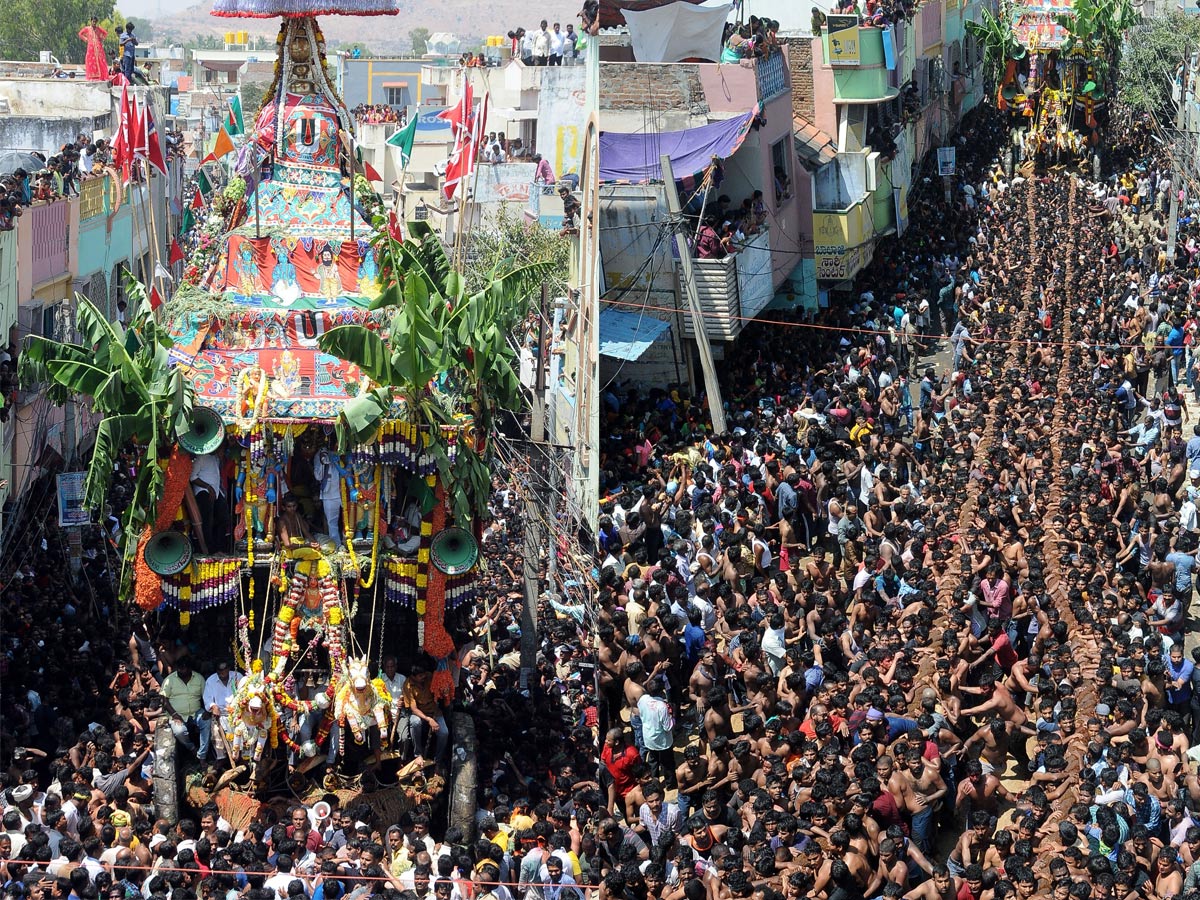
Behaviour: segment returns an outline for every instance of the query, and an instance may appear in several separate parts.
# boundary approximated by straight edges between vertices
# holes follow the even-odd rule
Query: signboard
[[[938,147],[938,174],[941,176],[954,176],[956,168],[956,147]]]
[[[857,66],[861,63],[859,37],[859,18],[855,15],[828,15],[826,25],[828,33],[827,43],[830,65]]]
[[[57,492],[58,522],[60,527],[67,527],[87,525],[91,523],[91,516],[89,511],[83,508],[84,487],[86,472],[72,472],[57,475]]]
[[[447,107],[443,105],[437,106],[422,104],[408,107],[408,117],[418,116],[418,122],[416,134],[416,141],[436,141],[452,139],[451,124],[446,120],[438,117]]]
[[[814,259],[817,280],[838,281],[853,277],[862,263],[862,245],[864,241],[864,204],[860,203],[843,212],[813,212]]]
[[[103,212],[106,192],[107,175],[89,178],[81,182],[79,190],[79,215],[81,220],[86,220]]]

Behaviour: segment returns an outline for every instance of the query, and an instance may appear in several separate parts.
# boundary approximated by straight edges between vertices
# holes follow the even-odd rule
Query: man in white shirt
[[[566,42],[564,34],[560,31],[560,23],[555,22],[550,33],[550,54],[549,65],[554,66],[561,66],[563,62],[564,51]]]
[[[391,698],[393,729],[393,744],[403,744],[407,742],[410,736],[409,715],[401,715],[401,697],[407,677],[397,671],[397,659],[393,656],[388,656],[382,661],[381,677]]]
[[[222,660],[218,665],[217,671],[206,679],[203,695],[203,704],[206,715],[216,718],[220,733],[224,734],[228,727],[227,709],[229,700],[236,690],[241,677],[239,673],[232,671],[228,663]],[[221,760],[226,757],[224,740],[216,740],[213,744],[217,759]]]
[[[542,20],[537,31],[533,35],[533,64],[537,66],[546,66],[549,62],[551,40],[546,20]]]

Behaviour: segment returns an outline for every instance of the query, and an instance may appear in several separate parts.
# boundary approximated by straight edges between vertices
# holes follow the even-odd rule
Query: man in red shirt
[[[290,818],[292,824],[286,828],[286,836],[305,847],[307,851],[315,853],[319,850],[323,842],[320,834],[311,827],[307,809],[302,806],[297,806],[291,811]]]
[[[633,769],[641,760],[638,750],[627,742],[623,730],[619,728],[613,728],[607,733],[602,751],[602,760],[610,777],[615,796],[609,799],[624,798],[638,783]]]
[[[1018,656],[1004,627],[1004,623],[998,619],[991,619],[988,625],[986,634],[992,645],[969,666],[972,670],[992,658],[1005,674],[1011,673],[1013,665],[1018,661]]]

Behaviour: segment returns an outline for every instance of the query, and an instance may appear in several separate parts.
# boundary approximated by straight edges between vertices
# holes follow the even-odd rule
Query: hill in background
[[[491,0],[487,4],[474,0],[446,0],[434,5],[406,0],[400,0],[400,13],[393,17],[363,17],[329,16],[321,17],[321,25],[329,47],[360,42],[376,55],[407,53],[410,49],[409,31],[422,26],[432,32],[451,32],[464,40],[464,50],[487,35],[504,34],[520,25],[531,31],[544,16],[549,22],[559,21],[565,27],[570,21],[579,26],[577,15],[583,0],[554,0],[537,6],[534,13],[523,0]],[[211,16],[211,2],[202,2],[170,15],[143,17],[152,24],[154,43],[183,43],[202,35],[219,36],[230,30],[245,30],[273,41],[278,31],[278,19],[230,19]]]

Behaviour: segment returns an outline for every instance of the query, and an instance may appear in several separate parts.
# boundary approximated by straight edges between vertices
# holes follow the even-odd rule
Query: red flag
[[[388,231],[391,238],[397,242],[404,242],[402,223],[395,212],[391,211],[388,215]]]
[[[146,158],[149,165],[156,169],[163,175],[167,174],[166,166],[158,133],[150,106],[146,105],[144,109],[143,130],[147,144],[147,154]]]
[[[185,261],[185,254],[177,239],[173,238],[171,244],[169,256],[169,264],[173,264]]]
[[[451,124],[453,134],[456,138],[461,131],[469,131],[471,113],[473,106],[473,93],[471,85],[467,82],[459,101],[455,106],[442,111],[437,117],[447,121]]]
[[[147,140],[145,111],[135,94],[131,99],[132,110],[130,127],[131,133],[131,150],[135,158],[145,159],[147,154]]]
[[[473,174],[477,164],[478,156],[482,149],[486,136],[487,108],[489,102],[490,92],[485,91],[478,108],[472,118],[471,143],[466,172],[466,176],[469,180]]]
[[[368,162],[364,160],[363,165],[366,178],[372,182],[382,182],[383,178],[373,166]]]
[[[215,154],[211,152],[201,160],[200,164],[201,166],[211,162],[217,162],[218,160]]]
[[[474,171],[476,158],[483,137],[482,129],[486,121],[486,106],[489,98],[486,92],[477,114],[471,109],[466,110],[461,119],[463,126],[459,131],[446,171],[443,187],[443,194],[446,199],[454,198],[460,184],[468,181]],[[466,200],[464,188],[463,200]]]
[[[148,297],[152,310],[158,310],[163,304],[163,299],[156,286],[152,284],[150,290]]]
[[[190,207],[193,209],[198,209],[203,207],[204,203],[203,197],[198,187],[197,186]]]
[[[122,84],[118,127],[112,144],[113,160],[115,166],[123,171],[127,171],[133,155],[131,143],[132,138],[130,132],[132,114],[130,108],[130,103],[127,86]]]

